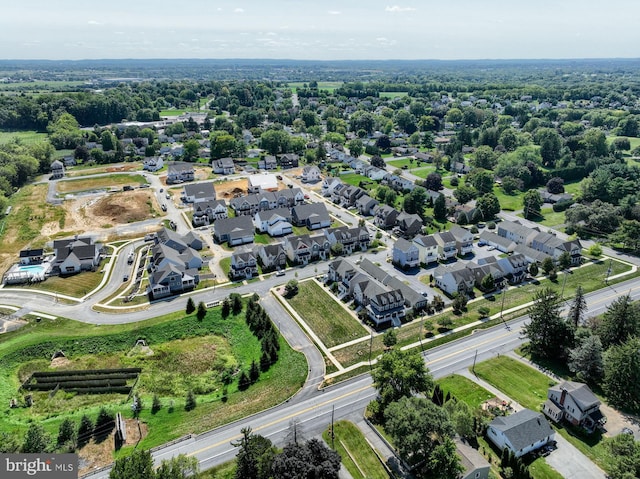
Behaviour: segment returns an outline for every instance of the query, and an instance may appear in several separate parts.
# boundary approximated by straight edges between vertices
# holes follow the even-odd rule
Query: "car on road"
[[[167,207],[166,204],[162,204],[161,207],[161,209],[165,212],[167,211]]]
[[[125,274],[123,277],[123,282],[127,282],[129,279],[129,274]]]
[[[160,188],[159,192],[160,191],[161,194],[164,190],[163,188]]]
[[[283,270],[278,270],[275,275],[276,276],[283,276],[285,275],[285,271]]]
[[[631,429],[627,427],[623,427],[621,431],[622,434],[631,435],[633,435],[634,434],[632,430]]]
[[[171,197],[171,196],[168,192],[166,195],[166,199],[170,199]]]
[[[276,175],[276,178],[281,181],[283,180],[283,177],[280,175]]]

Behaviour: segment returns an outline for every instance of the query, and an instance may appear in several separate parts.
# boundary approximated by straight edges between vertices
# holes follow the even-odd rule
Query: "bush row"
[[[86,381],[82,380],[76,381],[68,381],[40,383],[23,385],[24,389],[31,390],[52,390],[59,386],[61,389],[68,390],[71,388],[80,388],[82,389],[96,387],[117,387],[126,386],[127,381],[124,379],[116,379],[112,380],[98,380]]]
[[[39,383],[52,383],[68,381],[102,380],[121,379],[135,379],[140,373],[116,373],[114,374],[99,375],[97,374],[64,376],[42,377],[31,376],[27,383],[31,382],[33,380]]]
[[[50,371],[38,371],[33,373],[32,377],[36,378],[45,377],[64,376],[81,375],[113,374],[136,373],[140,373],[143,369],[133,367],[135,368],[123,368],[101,369],[70,370]]]

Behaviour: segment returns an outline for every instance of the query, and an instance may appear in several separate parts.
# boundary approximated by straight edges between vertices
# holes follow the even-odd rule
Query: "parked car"
[[[127,282],[129,279],[129,274],[125,274],[123,277],[123,282]]]
[[[161,209],[165,212],[167,211],[167,207],[166,204],[162,204],[161,207]]]
[[[285,271],[283,270],[278,270],[275,275],[276,276],[283,276],[285,275]]]

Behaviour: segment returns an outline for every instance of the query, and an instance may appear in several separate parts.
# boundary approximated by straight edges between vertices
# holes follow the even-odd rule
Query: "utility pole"
[[[608,284],[608,280],[610,275],[612,271],[612,260],[610,257],[610,262],[606,272],[605,283],[606,284]]]
[[[473,364],[472,367],[472,371],[477,377],[475,370],[475,368],[477,357],[478,352],[476,348]]]
[[[332,405],[331,424],[331,448],[335,450],[334,443],[335,436],[334,425],[334,419],[335,405]]]
[[[506,287],[503,287],[502,292],[502,296],[501,309],[500,316],[502,320],[503,318],[503,314],[504,306],[506,291]]]
[[[371,372],[372,366],[372,357],[371,359],[372,354],[372,350],[373,334],[373,330],[371,330],[370,335],[369,355],[369,364],[370,370]]]

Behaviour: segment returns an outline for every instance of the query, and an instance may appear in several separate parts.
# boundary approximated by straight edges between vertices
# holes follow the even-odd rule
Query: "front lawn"
[[[341,457],[343,465],[354,479],[389,479],[389,475],[386,471],[380,460],[359,428],[349,421],[339,421],[334,424],[334,436],[332,441],[331,432],[331,427],[324,431],[322,435],[326,443],[330,446],[334,444],[335,449]]]
[[[543,404],[547,397],[548,388],[555,383],[552,379],[519,361],[505,356],[501,356],[475,365],[474,371],[477,376],[492,385],[523,406],[535,411],[540,411]]]
[[[349,184],[355,186],[359,186],[361,182],[369,182],[373,183],[373,180],[365,176],[355,173],[347,173],[349,174],[340,175],[339,177],[343,183]]]
[[[299,283],[298,293],[288,300],[290,304],[321,340],[325,346],[331,347],[368,335],[368,331],[347,311],[328,294],[313,279]]]
[[[445,394],[450,393],[459,400],[464,402],[472,408],[477,409],[486,401],[494,397],[494,395],[466,377],[454,374],[438,380],[437,382]]]

